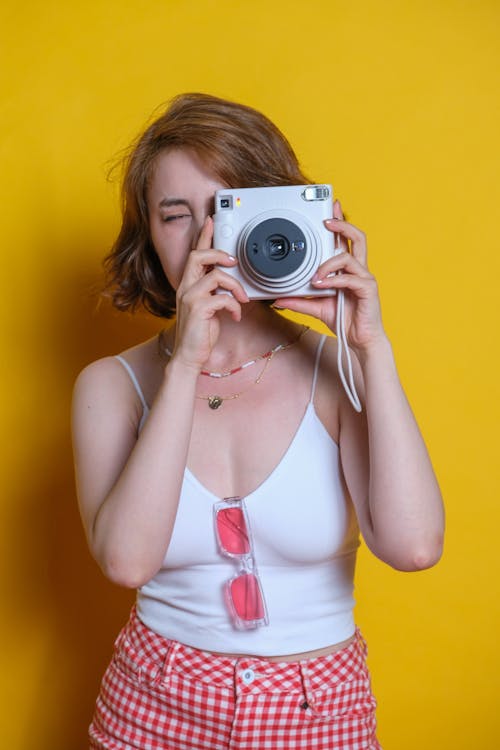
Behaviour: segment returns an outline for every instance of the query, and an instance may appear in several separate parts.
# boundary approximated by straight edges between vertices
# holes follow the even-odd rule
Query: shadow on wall
[[[12,519],[13,534],[23,541],[16,559],[12,560],[16,574],[16,584],[7,596],[30,641],[38,644],[46,633],[44,662],[38,672],[41,684],[33,692],[33,706],[26,705],[26,748],[35,747],[39,750],[87,747],[86,736],[100,680],[111,654],[114,640],[125,621],[134,598],[134,592],[116,587],[105,579],[88,551],[78,511],[74,484],[69,419],[72,386],[79,371],[88,363],[103,356],[116,353],[153,335],[163,325],[159,319],[117,313],[106,301],[97,310],[97,297],[89,292],[97,280],[84,268],[71,270],[74,278],[67,278],[67,266],[60,279],[54,278],[54,304],[44,345],[50,354],[50,370],[43,379],[55,385],[61,417],[53,417],[54,402],[46,392],[37,394],[41,404],[42,420],[36,436],[28,436],[23,447],[25,464],[30,469],[19,484],[19,497],[15,507],[19,517]],[[48,429],[44,426],[43,416],[53,426]]]

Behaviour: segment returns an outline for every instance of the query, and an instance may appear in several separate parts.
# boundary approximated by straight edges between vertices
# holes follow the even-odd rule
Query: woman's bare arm
[[[174,353],[167,367],[147,421],[138,438],[137,431],[141,411],[137,396],[121,364],[112,358],[101,360],[85,369],[77,380],[74,393],[73,414],[74,449],[79,503],[91,550],[107,576],[117,583],[134,588],[146,583],[160,568],[171,538],[187,460],[192,429],[197,377],[217,340],[219,328],[218,312],[225,311],[237,320],[241,319],[241,304],[249,300],[240,284],[219,267],[234,265],[234,260],[225,253],[210,248],[213,231],[212,220],[206,219],[198,239],[196,249],[190,252],[177,293],[177,333]],[[214,295],[219,285],[227,289],[233,294]]]
[[[365,410],[363,415],[357,415],[345,398],[342,402],[340,420],[340,444],[342,465],[351,496],[355,505],[363,536],[367,544],[375,555],[395,568],[406,571],[419,570],[433,566],[441,557],[444,532],[444,513],[440,490],[423,440],[399,380],[390,345],[387,339],[382,339],[373,349],[365,353],[361,361],[365,394]]]
[[[168,365],[149,417],[139,437],[136,431],[140,416],[140,405],[128,377],[120,363],[109,357],[92,364],[80,374],[75,386],[73,404],[73,440],[78,494],[81,513],[91,551],[105,573],[111,580],[128,587],[138,587],[151,578],[160,567],[170,540],[177,508],[190,440],[197,372],[175,361]]]
[[[361,530],[370,549],[380,558],[396,568],[404,570],[422,569],[433,565],[441,555],[444,530],[444,513],[440,490],[423,440],[399,380],[391,347],[382,324],[377,284],[367,266],[366,236],[359,229],[343,220],[340,205],[337,200],[334,204],[334,219],[325,222],[330,231],[340,234],[345,251],[321,264],[312,281],[319,289],[333,289],[345,292],[346,332],[349,343],[358,358],[357,378],[359,390],[364,396],[364,412],[356,414],[345,396],[341,396],[340,419],[340,444],[342,464],[348,487],[356,508]],[[338,297],[326,297],[310,300],[276,300],[293,310],[313,315],[323,321],[331,330],[335,330]]]

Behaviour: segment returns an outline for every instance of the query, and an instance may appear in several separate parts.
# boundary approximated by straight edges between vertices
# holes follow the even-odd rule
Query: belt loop
[[[181,646],[180,642],[176,641],[169,641],[164,661],[161,669],[160,678],[162,684],[166,684],[168,680],[171,671],[177,654]]]

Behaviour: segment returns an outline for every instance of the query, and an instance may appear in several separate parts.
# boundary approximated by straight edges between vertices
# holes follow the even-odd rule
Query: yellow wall
[[[498,85],[500,5],[495,0],[416,2],[254,0],[250,2],[90,0],[75,2],[5,2],[0,15],[1,82],[0,155],[3,329],[1,555],[3,613],[0,619],[2,747],[12,750],[73,750],[86,747],[85,728],[113,639],[126,614],[132,595],[105,582],[86,550],[75,504],[68,430],[68,408],[72,381],[84,363],[137,341],[157,328],[157,321],[114,314],[105,306],[98,313],[88,292],[100,275],[100,261],[118,227],[117,188],[105,179],[109,159],[125,146],[161,102],[184,90],[201,90],[240,100],[263,110],[289,135],[307,171],[318,180],[332,182],[353,220],[369,234],[371,265],[380,282],[386,325],[394,343],[403,379],[426,436],[447,501],[448,535],[444,559],[436,569],[418,574],[395,573],[362,550],[357,579],[357,618],[370,644],[370,661],[379,702],[380,736],[386,750],[493,748],[500,741],[497,716],[499,607],[496,539],[500,518],[497,491],[497,370],[498,250],[499,108]]]

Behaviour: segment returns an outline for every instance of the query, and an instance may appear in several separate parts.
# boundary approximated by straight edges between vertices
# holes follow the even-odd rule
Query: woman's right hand
[[[218,338],[220,329],[219,313],[226,311],[236,322],[241,320],[241,305],[249,301],[248,296],[240,283],[231,276],[223,271],[221,267],[234,267],[238,261],[224,251],[216,250],[211,247],[213,236],[213,222],[211,217],[207,217],[201,231],[195,248],[190,252],[182,278],[176,293],[177,309],[176,338],[173,355],[185,365],[199,371],[207,360]],[[218,288],[226,289],[228,293],[215,293]]]

